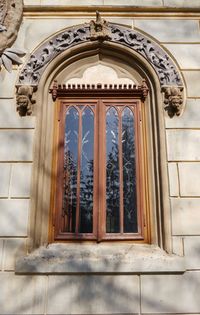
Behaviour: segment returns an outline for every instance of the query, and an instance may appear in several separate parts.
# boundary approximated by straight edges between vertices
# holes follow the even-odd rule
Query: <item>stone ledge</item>
[[[30,254],[17,260],[15,271],[18,274],[74,274],[78,273],[85,274],[91,273],[96,274],[146,274],[185,273],[185,267],[184,258],[176,255],[168,255],[166,252],[155,246],[149,245],[137,245],[127,244],[123,245],[113,244],[92,244],[88,245],[82,244],[52,244],[45,247],[41,247]]]

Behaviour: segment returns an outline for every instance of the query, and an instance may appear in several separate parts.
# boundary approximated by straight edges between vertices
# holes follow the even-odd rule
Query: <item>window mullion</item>
[[[78,138],[78,155],[77,172],[77,197],[76,214],[76,222],[75,233],[78,234],[79,232],[79,226],[80,208],[80,190],[81,172],[81,160],[82,142],[82,117],[80,109],[79,112],[79,121]]]
[[[123,226],[124,218],[124,210],[123,193],[123,160],[122,153],[123,155],[122,148],[122,113],[120,110],[119,115],[119,133],[118,137],[119,149],[119,169],[120,187],[120,233],[123,234],[123,230],[124,230]]]

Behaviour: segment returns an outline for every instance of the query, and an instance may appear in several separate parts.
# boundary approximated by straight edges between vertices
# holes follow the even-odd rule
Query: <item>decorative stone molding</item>
[[[110,32],[108,24],[105,20],[101,18],[101,16],[97,10],[96,13],[96,21],[92,20],[90,22],[90,40],[98,40],[102,41],[111,39],[110,34]]]
[[[17,104],[17,110],[21,116],[31,115],[32,113],[32,106],[35,102],[35,100],[31,97],[33,96],[33,92],[36,92],[37,87],[34,87],[26,85],[22,85],[17,88],[17,96],[16,100]]]
[[[29,60],[24,66],[19,76],[17,86],[24,85],[37,86],[44,70],[51,61],[61,53],[66,50],[77,45],[88,42],[92,40],[98,40],[100,46],[102,41],[107,41],[122,45],[134,50],[145,58],[155,71],[159,79],[161,88],[164,87],[174,88],[175,87],[183,89],[183,82],[175,64],[162,48],[144,35],[139,33],[138,31],[128,29],[122,26],[107,22],[101,18],[98,12],[97,13],[96,21],[92,21],[88,24],[67,29],[59,34],[55,35],[49,40],[44,43],[31,55]],[[183,102],[179,104],[179,110],[167,110],[170,117],[174,115],[180,115]],[[165,110],[169,108],[165,104]],[[170,109],[175,106],[170,105]]]
[[[175,115],[179,116],[181,114],[183,102],[183,87],[181,87],[173,86],[169,87],[165,86],[167,87],[162,87],[162,90],[161,90],[164,94],[164,108],[168,113],[169,117],[171,118]]]
[[[17,37],[18,31],[22,20],[23,6],[23,0],[1,0],[0,7],[0,69],[2,65],[3,65],[7,71],[12,72],[12,64],[16,64],[18,65],[22,63],[19,57],[25,56],[25,53],[17,49],[10,48],[15,41]]]

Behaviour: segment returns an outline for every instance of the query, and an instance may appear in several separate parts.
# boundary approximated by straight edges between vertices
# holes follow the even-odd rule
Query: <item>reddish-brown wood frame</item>
[[[88,91],[80,93],[80,89],[69,90],[60,88],[60,93],[57,89],[58,105],[58,117],[56,120],[56,127],[58,135],[56,138],[56,147],[54,161],[54,167],[56,175],[55,180],[52,186],[52,193],[53,221],[52,219],[53,231],[50,227],[51,241],[67,241],[72,240],[79,241],[83,240],[100,241],[107,241],[111,240],[115,241],[128,240],[147,242],[149,238],[147,205],[146,190],[145,166],[146,162],[144,143],[144,139],[143,116],[142,112],[144,104],[144,94],[141,88],[123,90],[111,93],[109,90],[96,89],[89,93]],[[61,218],[62,214],[62,199],[63,175],[64,155],[63,151],[64,143],[64,120],[66,109],[70,106],[76,107],[77,103],[95,107],[98,112],[94,116],[95,131],[94,140],[94,202],[93,225],[93,233],[78,233],[77,219],[76,224],[76,233],[70,233],[62,232],[62,222]],[[122,227],[119,233],[106,233],[106,212],[105,183],[106,176],[105,171],[105,113],[107,105],[114,106],[124,106],[128,107],[134,112],[135,120],[135,136],[136,156],[137,201],[138,227],[138,233],[122,233]],[[123,221],[123,211],[120,211],[120,217],[122,223]],[[100,164],[104,166],[100,168]]]

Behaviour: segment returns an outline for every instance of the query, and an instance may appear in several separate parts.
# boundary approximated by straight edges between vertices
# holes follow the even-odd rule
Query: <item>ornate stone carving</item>
[[[167,111],[170,118],[174,117],[174,115],[180,116],[183,106],[183,87],[171,86],[173,87],[162,87],[162,91],[164,94],[164,109]]]
[[[180,76],[174,64],[167,54],[157,45],[144,36],[135,31],[126,29],[126,28],[109,23],[108,26],[110,33],[109,41],[124,45],[136,51],[144,57],[152,66],[156,72],[159,78],[161,86],[168,85],[177,85],[182,86],[183,84]],[[50,61],[63,51],[79,43],[86,42],[91,39],[90,29],[90,25],[84,25],[83,27],[73,28],[67,30],[58,35],[54,36],[50,41],[48,41],[38,48],[31,56],[29,60],[24,67],[19,78],[19,84],[24,84],[37,85],[40,79],[43,70]]]
[[[135,31],[130,30],[110,24],[111,33],[112,41],[123,44],[133,49],[143,56],[152,66],[155,70],[159,78],[161,86],[166,85],[182,85],[181,79],[179,74],[174,64],[170,59],[168,55],[156,44],[144,36]]]
[[[17,111],[18,111],[20,116],[32,115],[32,106],[35,102],[36,101],[32,98],[33,96],[33,92],[37,91],[36,90],[36,87],[34,87],[26,85],[22,85],[17,88],[17,94],[16,98],[17,104]]]
[[[90,40],[98,40],[102,41],[111,39],[109,26],[108,25],[107,21],[103,19],[98,11],[96,11],[96,21],[92,20],[91,19],[90,26]]]
[[[19,57],[25,56],[25,53],[19,50],[10,48],[16,39],[19,27],[21,23],[23,10],[23,0],[1,0],[0,7],[0,68],[3,64],[7,71],[11,72],[12,68],[12,64],[18,64],[22,63]]]
[[[38,49],[35,53],[31,55],[29,60],[23,69],[19,77],[19,84],[24,84],[37,85],[39,81],[45,66],[53,59],[63,51],[79,43],[89,40],[89,26],[85,27],[73,28],[63,32],[59,35],[55,36],[49,41],[44,44],[40,47]]]
[[[17,85],[28,85],[37,87],[41,76],[46,66],[57,56],[64,51],[78,44],[84,43],[93,40],[99,40],[99,46],[101,42],[107,40],[111,42],[129,47],[144,57],[153,68],[157,74],[160,82],[161,87],[168,87],[171,92],[171,99],[168,95],[168,92],[165,93],[165,108],[170,116],[176,115],[180,115],[181,101],[180,94],[175,95],[174,88],[181,92],[183,88],[183,82],[179,73],[174,63],[162,48],[142,34],[134,30],[127,29],[124,27],[114,24],[105,22],[100,16],[98,12],[96,21],[91,21],[89,25],[86,25],[70,28],[53,37],[41,45],[30,57],[30,58],[21,71]],[[175,102],[175,97],[180,106],[174,104]],[[144,83],[144,94],[146,88]]]

